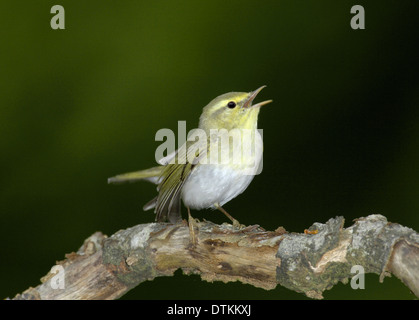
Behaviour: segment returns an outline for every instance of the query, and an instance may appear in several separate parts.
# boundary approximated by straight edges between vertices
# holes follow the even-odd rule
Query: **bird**
[[[181,209],[181,201],[185,205],[191,218],[190,210],[217,209],[224,213],[232,222],[234,226],[240,226],[239,222],[230,215],[222,206],[244,192],[260,169],[262,161],[263,147],[262,137],[257,126],[260,108],[273,100],[267,100],[253,105],[254,99],[265,86],[261,86],[256,90],[248,92],[231,92],[220,95],[211,101],[203,108],[198,128],[192,130],[189,136],[195,136],[194,142],[189,139],[178,149],[159,160],[159,165],[147,169],[117,175],[108,179],[108,183],[113,184],[143,180],[147,180],[157,185],[157,196],[142,207],[144,211],[154,209],[156,222],[165,222],[176,223],[182,220]]]

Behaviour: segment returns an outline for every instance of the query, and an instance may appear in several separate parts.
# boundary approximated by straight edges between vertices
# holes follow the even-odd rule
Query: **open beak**
[[[243,105],[243,108],[251,108],[260,107],[267,104],[272,102],[272,100],[269,100],[258,103],[254,105],[252,105],[252,103],[255,98],[262,89],[266,87],[266,85],[264,85],[254,91],[250,92],[249,95],[249,96]]]

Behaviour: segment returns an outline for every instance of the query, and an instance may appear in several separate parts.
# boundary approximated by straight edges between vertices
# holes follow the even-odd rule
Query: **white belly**
[[[251,161],[252,165],[245,168],[241,168],[237,166],[233,167],[226,164],[199,164],[192,172],[186,181],[182,189],[182,199],[185,205],[192,209],[215,208],[214,204],[218,204],[222,206],[243,192],[248,186],[253,179],[255,174],[259,173],[258,170],[262,157],[263,149],[262,139],[257,131],[255,142],[255,146]]]

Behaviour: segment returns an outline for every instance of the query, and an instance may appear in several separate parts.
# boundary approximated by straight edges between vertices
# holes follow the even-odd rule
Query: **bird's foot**
[[[242,224],[239,224],[241,223],[237,220],[233,218],[232,221],[232,225],[234,229],[236,229],[240,230],[246,228],[246,226]]]
[[[239,221],[234,218],[223,208],[218,204],[213,205],[227,217],[232,221],[233,228],[236,229],[240,229],[238,230],[245,228],[246,226],[239,223]]]

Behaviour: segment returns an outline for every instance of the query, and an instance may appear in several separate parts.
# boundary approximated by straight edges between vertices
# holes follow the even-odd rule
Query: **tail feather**
[[[156,197],[143,206],[143,210],[146,211],[151,209],[155,209],[156,217],[156,221],[160,222],[169,221],[172,223],[175,223],[181,220],[181,203],[180,192],[174,192],[171,198],[164,203],[163,207],[158,210],[156,209],[159,198],[160,197]],[[108,184],[114,184],[130,182],[134,182],[142,180],[146,180],[152,182],[156,184],[160,183],[162,179],[162,172],[165,167],[163,166],[157,166],[144,170],[126,173],[114,176],[108,179]],[[177,191],[180,191],[180,186],[178,186]]]
[[[157,199],[157,197],[154,198],[143,206],[143,210],[146,211],[147,211],[156,207]]]
[[[160,176],[162,171],[164,167],[162,166],[156,166],[158,167],[154,167],[147,169],[139,171],[131,172],[118,175],[114,176],[115,177],[108,178],[108,183],[111,184],[123,183],[130,182],[134,182],[142,180],[146,180],[156,184],[160,183],[159,182]]]

